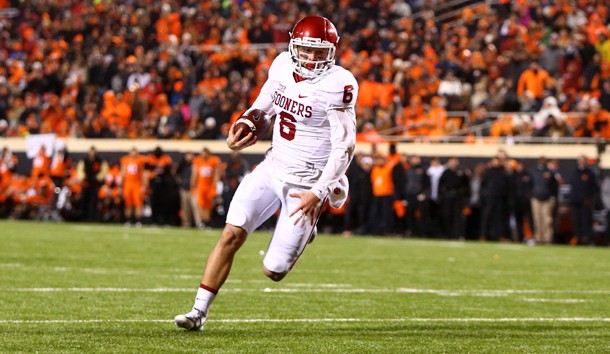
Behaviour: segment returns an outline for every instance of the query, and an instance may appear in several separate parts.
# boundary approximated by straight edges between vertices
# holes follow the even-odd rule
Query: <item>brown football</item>
[[[260,140],[266,137],[271,125],[270,123],[270,119],[266,113],[262,110],[254,109],[241,115],[235,123],[234,131],[236,135],[240,128],[243,128],[240,137],[245,137],[249,132],[253,132],[254,136],[256,136],[258,140]]]

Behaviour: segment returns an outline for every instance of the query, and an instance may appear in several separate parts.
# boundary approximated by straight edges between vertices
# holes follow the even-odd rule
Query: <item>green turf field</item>
[[[152,353],[157,352],[264,353],[344,353],[511,352],[610,353],[610,248],[531,247],[513,244],[479,243],[320,235],[306,251],[291,274],[278,284],[270,281],[261,273],[262,254],[271,234],[256,232],[239,252],[231,275],[212,307],[204,332],[187,332],[174,327],[173,316],[190,310],[206,256],[218,237],[218,232],[144,227],[140,229],[106,225],[4,222],[0,222],[0,352]]]

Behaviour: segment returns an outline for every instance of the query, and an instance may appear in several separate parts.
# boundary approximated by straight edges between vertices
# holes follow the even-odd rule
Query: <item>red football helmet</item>
[[[326,18],[319,16],[307,16],[296,23],[293,29],[290,33],[289,52],[291,56],[294,70],[298,75],[309,79],[318,77],[324,74],[334,65],[336,49],[339,39],[335,26]],[[326,49],[325,59],[309,60],[299,57],[299,47],[319,48]]]

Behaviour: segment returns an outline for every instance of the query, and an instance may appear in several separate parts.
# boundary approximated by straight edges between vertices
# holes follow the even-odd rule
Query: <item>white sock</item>
[[[209,307],[213,301],[216,295],[213,293],[205,289],[200,287],[197,292],[194,304],[193,309],[202,312],[207,313]]]

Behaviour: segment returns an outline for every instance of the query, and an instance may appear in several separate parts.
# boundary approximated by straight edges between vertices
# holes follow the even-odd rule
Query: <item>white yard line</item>
[[[150,270],[137,270],[117,268],[82,268],[72,267],[29,265],[18,263],[0,263],[0,268],[20,268],[19,271],[23,271],[47,269],[57,272],[81,272],[97,274],[149,274]],[[497,275],[558,276],[562,277],[571,276],[582,276],[582,272],[576,271],[551,271],[545,270],[541,271],[519,270],[512,270],[508,271],[500,270],[475,270],[475,272],[487,275],[491,274]],[[200,277],[201,273],[189,273],[190,269],[177,269],[166,269],[171,273],[162,274],[156,273],[155,277]],[[263,279],[259,280],[254,279],[242,281],[242,280],[229,279],[226,281],[231,282],[268,283],[268,280]],[[421,274],[437,274],[434,269],[417,270]],[[348,271],[342,270],[330,271],[335,274],[353,274]],[[605,272],[595,272],[599,276],[610,276],[610,272]],[[406,270],[404,271],[398,270],[400,273],[410,274],[413,272]],[[460,261],[450,256],[447,261]],[[337,284],[337,287],[344,287],[344,284]],[[323,285],[316,284],[306,285],[307,286]]]
[[[0,268],[18,268],[22,267],[22,264],[18,263],[2,263],[1,265],[0,263]]]
[[[556,303],[580,303],[591,302],[591,300],[585,299],[554,299],[534,298],[523,298],[523,301],[530,302],[535,302]]]
[[[342,285],[326,284],[313,285],[309,287],[299,284],[297,288],[232,288],[228,287],[222,289],[222,292],[255,292],[278,293],[386,293],[419,294],[432,294],[442,296],[481,296],[485,297],[506,296],[516,294],[598,294],[605,295],[610,294],[610,289],[600,290],[556,289],[513,289],[491,290],[484,289],[476,290],[450,290],[434,289],[400,288],[393,289],[385,288],[380,288],[376,289],[340,287]],[[47,287],[43,288],[0,288],[0,291],[9,292],[124,292],[128,293],[135,292],[158,293],[193,292],[195,288],[146,288],[82,287],[76,287],[56,288]]]
[[[572,317],[546,318],[541,318],[385,318],[375,318],[371,319],[361,318],[314,318],[292,319],[270,319],[264,318],[256,319],[212,319],[207,322],[216,323],[320,323],[325,322],[332,323],[351,322],[372,323],[403,322],[407,323],[412,322],[610,322],[610,318],[598,317],[589,318],[583,317]],[[0,320],[0,324],[72,324],[95,323],[170,323],[174,321],[166,319],[112,319],[64,320],[58,319],[56,320]]]
[[[167,229],[149,226],[143,227],[130,227],[126,226],[122,227],[116,226],[96,226],[76,225],[71,227],[72,230],[78,232],[99,232],[120,233],[124,233],[129,232],[145,234],[162,234],[171,233],[175,230],[171,229]]]

